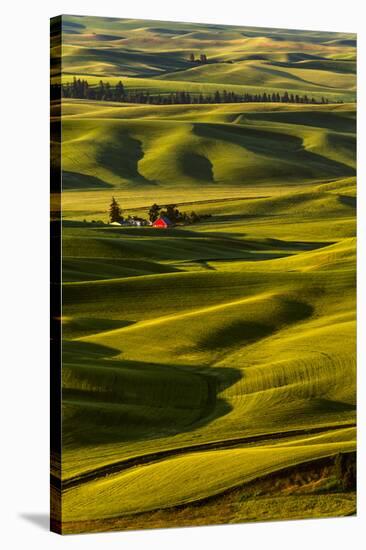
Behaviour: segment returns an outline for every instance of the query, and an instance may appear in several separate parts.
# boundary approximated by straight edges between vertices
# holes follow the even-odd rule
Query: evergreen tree
[[[215,103],[221,103],[221,96],[219,91],[216,91],[214,97]]]
[[[112,99],[111,87],[108,81],[105,85],[105,92],[104,99],[108,101]]]
[[[100,80],[98,88],[96,94],[96,99],[100,100],[104,100],[104,84],[102,80]]]
[[[121,221],[122,217],[122,211],[118,203],[114,197],[112,197],[112,199],[109,210],[109,214],[110,222],[117,222]]]
[[[192,62],[195,62],[195,57],[193,53],[191,53],[190,56],[189,60]]]
[[[121,81],[119,81],[115,88],[115,95],[116,101],[122,101],[124,97],[125,93],[124,87]]]

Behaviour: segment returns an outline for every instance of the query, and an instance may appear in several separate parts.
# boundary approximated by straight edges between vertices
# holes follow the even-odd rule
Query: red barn
[[[161,216],[154,222],[153,222],[152,226],[158,228],[165,228],[165,229],[172,226],[173,225],[171,221],[165,216]]]

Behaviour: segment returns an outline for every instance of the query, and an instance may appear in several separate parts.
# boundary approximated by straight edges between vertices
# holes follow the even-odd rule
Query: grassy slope
[[[75,101],[63,101],[63,191],[64,365],[64,437],[63,478],[71,483],[64,493],[63,510],[65,522],[104,519],[196,502],[280,469],[355,449],[355,302],[354,289],[355,253],[355,199],[354,104],[321,106],[257,104],[178,106],[141,106]],[[276,30],[230,29],[216,28],[214,42],[211,29],[154,22],[139,30],[135,21],[67,18],[71,34],[66,38],[66,65],[81,74],[115,77],[119,62],[128,67],[128,56],[119,61],[118,52],[133,43],[136,51],[130,57],[131,79],[172,86],[168,73],[179,70],[179,79],[193,72],[186,63],[187,53],[205,40],[205,52],[222,60],[235,59],[235,64],[221,64],[216,74],[231,83],[230,72],[271,76],[272,80],[308,76],[307,91],[339,74],[333,85],[353,89],[351,36],[283,31],[281,45]],[[145,215],[151,202],[182,204],[182,210],[213,214],[211,218],[199,224],[160,232],[150,228],[117,228],[81,222],[94,219],[106,220],[106,208],[113,193],[128,212]],[[323,502],[318,494],[307,501],[320,516],[342,513],[353,505],[330,493]],[[213,85],[208,74],[213,66],[193,70],[202,81],[191,86]],[[269,517],[279,517],[274,497],[268,504]],[[137,457],[136,467],[124,467],[121,461]],[[137,463],[150,455],[145,465]]]
[[[291,105],[270,107],[266,105],[179,106],[154,108],[150,106],[111,106],[98,103],[71,102],[64,102],[63,139],[63,189],[93,188],[104,189],[145,186],[147,193],[159,194],[163,187],[222,186],[227,192],[229,188],[240,188],[232,192],[234,196],[254,184],[299,183],[306,181],[354,175],[354,111],[350,105],[312,107]],[[311,126],[305,118],[312,120]]]
[[[198,525],[232,523],[247,521],[262,521],[286,518],[293,519],[353,515],[356,509],[355,505],[354,492],[344,492],[337,476],[334,459],[328,457],[283,469],[225,491],[219,495],[169,508],[102,520],[68,522],[65,532],[76,532],[83,528],[93,532],[104,530],[139,529],[149,527],[166,527]],[[354,456],[352,452],[349,457]]]
[[[209,200],[197,189],[195,210],[213,213],[213,219],[206,223],[161,233],[149,228],[123,229],[83,224],[64,224],[65,277],[69,280],[64,289],[65,316],[64,335],[75,340],[64,349],[69,363],[64,369],[66,478],[125,458],[159,450],[258,434],[329,425],[329,436],[294,453],[298,437],[282,450],[278,461],[272,449],[274,435],[270,435],[269,469],[311,458],[354,448],[352,432],[332,432],[334,426],[353,423],[354,337],[354,239],[354,209],[344,197],[354,198],[354,178],[340,179],[331,183],[309,183],[305,187],[291,186],[285,191],[262,198],[246,200],[214,198],[216,189],[211,186]],[[128,500],[120,501],[121,488],[130,474],[120,473],[108,478],[108,483],[96,480],[65,492],[65,518],[74,520],[81,517],[78,511],[85,499],[100,502],[84,519],[138,511],[143,504],[133,496],[133,477]],[[222,489],[214,484],[218,478],[226,489],[237,482],[222,479],[221,468],[227,469],[227,459],[242,482],[252,476],[243,457],[229,450],[211,454],[218,466],[211,465],[205,485],[210,495]],[[152,500],[144,495],[145,510],[155,508],[152,468],[159,480],[177,467],[186,472],[188,459],[192,471],[212,456],[206,452],[187,456],[141,470],[152,481]],[[165,492],[159,493],[166,506],[189,501],[198,491],[186,481],[175,486],[176,501]],[[143,199],[137,198],[131,209],[144,207]],[[85,191],[96,198],[100,192]],[[138,474],[136,482],[138,488],[142,480]],[[185,489],[180,497],[177,487]],[[174,196],[169,188],[163,192]]]

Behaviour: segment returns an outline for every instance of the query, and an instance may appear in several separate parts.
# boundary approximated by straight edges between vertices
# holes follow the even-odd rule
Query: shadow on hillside
[[[77,317],[75,318],[67,319],[63,324],[63,334],[65,338],[77,338],[95,333],[99,333],[122,328],[135,324],[133,321],[122,320],[116,319],[88,317]]]
[[[246,232],[230,232],[220,231],[216,223],[211,223],[213,227],[201,232],[198,225],[196,230],[192,226],[161,230],[149,227],[138,227],[118,228],[89,224],[85,224],[85,238],[92,237],[98,240],[108,251],[108,255],[120,260],[125,259],[146,260],[158,262],[168,260],[194,262],[201,263],[205,267],[205,262],[225,260],[261,261],[285,257],[300,252],[313,250],[334,244],[328,241],[301,241],[270,238],[245,238]],[[93,257],[89,254],[88,261]],[[79,237],[84,237],[80,232]],[[82,228],[82,224],[76,226]],[[67,225],[72,227],[73,223]]]
[[[200,181],[212,183],[214,182],[213,165],[211,161],[207,157],[200,155],[196,153],[187,152],[182,155],[181,163],[183,170],[185,174],[192,178],[199,178]]]
[[[113,186],[106,182],[95,176],[82,174],[80,173],[68,171],[62,171],[62,190],[80,189],[82,190],[96,188],[94,189],[108,188],[112,188]]]
[[[339,176],[349,176],[355,174],[355,170],[343,163],[337,161],[304,148],[303,141],[300,137],[288,134],[280,133],[265,129],[258,129],[242,125],[232,125],[216,123],[196,123],[193,125],[195,134],[200,137],[226,142],[242,147],[259,156],[263,155],[283,162],[287,164],[291,162],[300,167],[303,172],[303,177],[307,174],[311,177],[315,175],[318,177],[324,176],[329,178],[332,174]],[[276,168],[274,164],[272,177],[277,176]]]
[[[83,363],[88,362],[93,359],[103,359],[110,358],[119,354],[119,350],[98,344],[88,342],[71,340],[63,340],[62,347],[63,358],[66,362],[70,362],[73,358]]]
[[[270,318],[265,322],[259,322],[243,320],[236,320],[216,331],[211,335],[201,340],[198,345],[202,349],[222,349],[236,347],[241,347],[252,344],[277,332],[284,327],[304,320],[308,318],[312,315],[314,310],[312,305],[302,301],[290,299],[286,299],[282,301],[285,308],[285,314],[281,322],[277,319],[272,322]]]
[[[113,359],[120,352],[111,348],[86,342],[66,341],[63,346],[64,372],[68,376],[64,378],[63,401],[65,412],[63,424],[63,435],[65,443],[73,447],[91,446],[106,443],[146,441],[152,439],[177,435],[208,424],[217,418],[230,412],[231,408],[230,404],[218,394],[238,381],[241,377],[240,369],[207,367],[201,369],[196,365],[183,365]]]
[[[145,178],[139,171],[138,165],[139,161],[143,158],[144,154],[141,141],[133,137],[124,129],[117,129],[114,133],[111,140],[106,143],[100,143],[96,155],[96,160],[97,164],[109,170],[113,173],[121,178],[141,184],[156,185],[156,182]]]
[[[283,249],[287,248],[293,250],[295,249],[301,251],[307,251],[314,250],[325,247],[330,245],[335,244],[335,242],[323,241],[286,241],[280,239],[268,238],[265,240],[271,245]]]
[[[355,411],[356,407],[355,404],[323,398],[318,398],[320,399],[313,400],[313,406],[320,412],[334,412],[343,413],[353,411]]]
[[[357,200],[356,197],[345,195],[339,195],[338,198],[339,201],[344,205],[354,208],[356,208],[357,204]]]
[[[278,112],[254,113],[245,113],[245,118],[253,120],[260,120],[273,122],[307,126],[337,131],[353,133],[355,132],[355,121],[353,118],[338,114],[314,110],[310,104],[306,110],[293,112],[289,111]]]

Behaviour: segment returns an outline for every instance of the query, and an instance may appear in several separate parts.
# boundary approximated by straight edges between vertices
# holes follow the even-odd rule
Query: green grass
[[[209,186],[231,188],[234,197],[247,186],[275,184],[300,183],[355,175],[354,111],[349,105],[334,106],[330,109],[326,106],[276,106],[269,112],[269,105],[181,106],[166,106],[155,108],[148,106],[105,106],[95,102],[71,102],[65,102],[65,115],[63,121],[63,187],[65,191],[92,188],[103,190],[117,188],[146,188],[147,194],[160,195],[154,188],[177,187]],[[305,114],[314,125],[304,124]],[[324,118],[329,128],[324,128]]]
[[[84,225],[64,227],[64,251],[72,255],[72,266],[90,266],[93,260],[75,257],[75,251],[87,250],[104,272],[97,281],[64,283],[64,334],[74,342],[65,358],[64,378],[65,392],[65,476],[71,478],[81,472],[122,458],[189,444],[262,433],[275,434],[282,431],[319,426],[334,426],[353,422],[354,339],[353,294],[354,240],[346,238],[337,243],[316,241],[316,211],[321,219],[328,216],[325,207],[334,208],[332,200],[312,202],[313,241],[284,241],[265,238],[249,239],[244,235],[217,230],[217,223],[205,224],[160,234],[149,228],[132,230]],[[354,442],[345,444],[336,433],[318,447],[305,448],[300,460],[314,456],[315,450],[323,456],[354,447]],[[100,481],[86,485],[85,498],[104,503],[106,518],[115,505],[100,493]],[[67,502],[84,502],[82,487],[68,492],[65,498],[65,518],[69,512]],[[279,204],[295,222],[301,209],[286,199]],[[108,274],[103,270],[122,265],[134,266],[138,273]],[[213,453],[222,469],[222,458],[227,456],[243,482],[246,470],[238,473],[232,451],[222,454]],[[348,214],[349,206],[337,201],[341,209],[334,218],[334,226]],[[131,496],[129,511],[138,512],[142,503]],[[110,491],[120,501],[119,477],[115,477],[115,489]],[[286,452],[286,465],[295,459],[292,445]],[[213,479],[222,479],[221,472],[209,464]],[[162,461],[161,469],[170,473],[172,464]],[[328,184],[330,199],[337,198],[334,187]],[[104,513],[93,505],[93,517],[100,517]],[[156,262],[167,272],[154,274]],[[169,507],[187,501],[185,494]],[[220,214],[230,219],[223,202]],[[238,205],[246,204],[254,208],[254,201],[239,201]],[[257,208],[256,220],[261,220],[262,210]],[[178,486],[189,488],[186,482],[174,486],[175,493]],[[210,494],[216,491],[206,479]],[[343,340],[342,351],[337,346]]]
[[[331,105],[240,104],[155,106],[63,99],[63,206],[63,408],[62,509],[66,532],[151,526],[182,525],[344,515],[354,512],[354,495],[334,486],[332,475],[321,475],[321,488],[299,489],[296,481],[264,491],[266,475],[285,478],[284,469],[294,468],[305,480],[308,464],[355,450],[355,281],[356,223],[354,64],[354,35],[151,22],[66,16],[64,80],[76,73],[95,83],[102,77],[113,82],[122,76],[126,85],[169,91],[179,84],[190,89],[291,88],[348,99],[350,103]],[[198,223],[162,231],[149,227],[109,227],[107,210],[113,194],[126,214],[147,217],[150,204],[177,204],[182,211],[211,215]],[[193,68],[186,62],[190,52],[201,48],[217,63]]]
[[[334,459],[324,458],[281,470],[235,487],[217,495],[171,508],[127,515],[106,520],[79,521],[66,523],[66,532],[132,529],[139,529],[212,524],[235,523],[246,521],[259,521],[287,519],[300,519],[316,517],[330,517],[355,514],[356,508],[355,492],[342,492],[341,482],[335,474]]]
[[[188,454],[180,458],[139,468],[130,472],[86,484],[80,488],[72,489],[66,494],[65,521],[99,519],[108,511],[109,517],[118,516],[124,513],[133,513],[183,504],[215,494],[244,482],[264,474],[268,474],[275,470],[298,464],[310,458],[321,458],[334,454],[334,449],[347,450],[354,448],[351,441],[323,444],[304,444],[295,448],[288,446],[270,446],[257,449],[238,449],[227,451],[209,451],[205,453]],[[67,501],[73,501],[72,509],[68,512]]]

